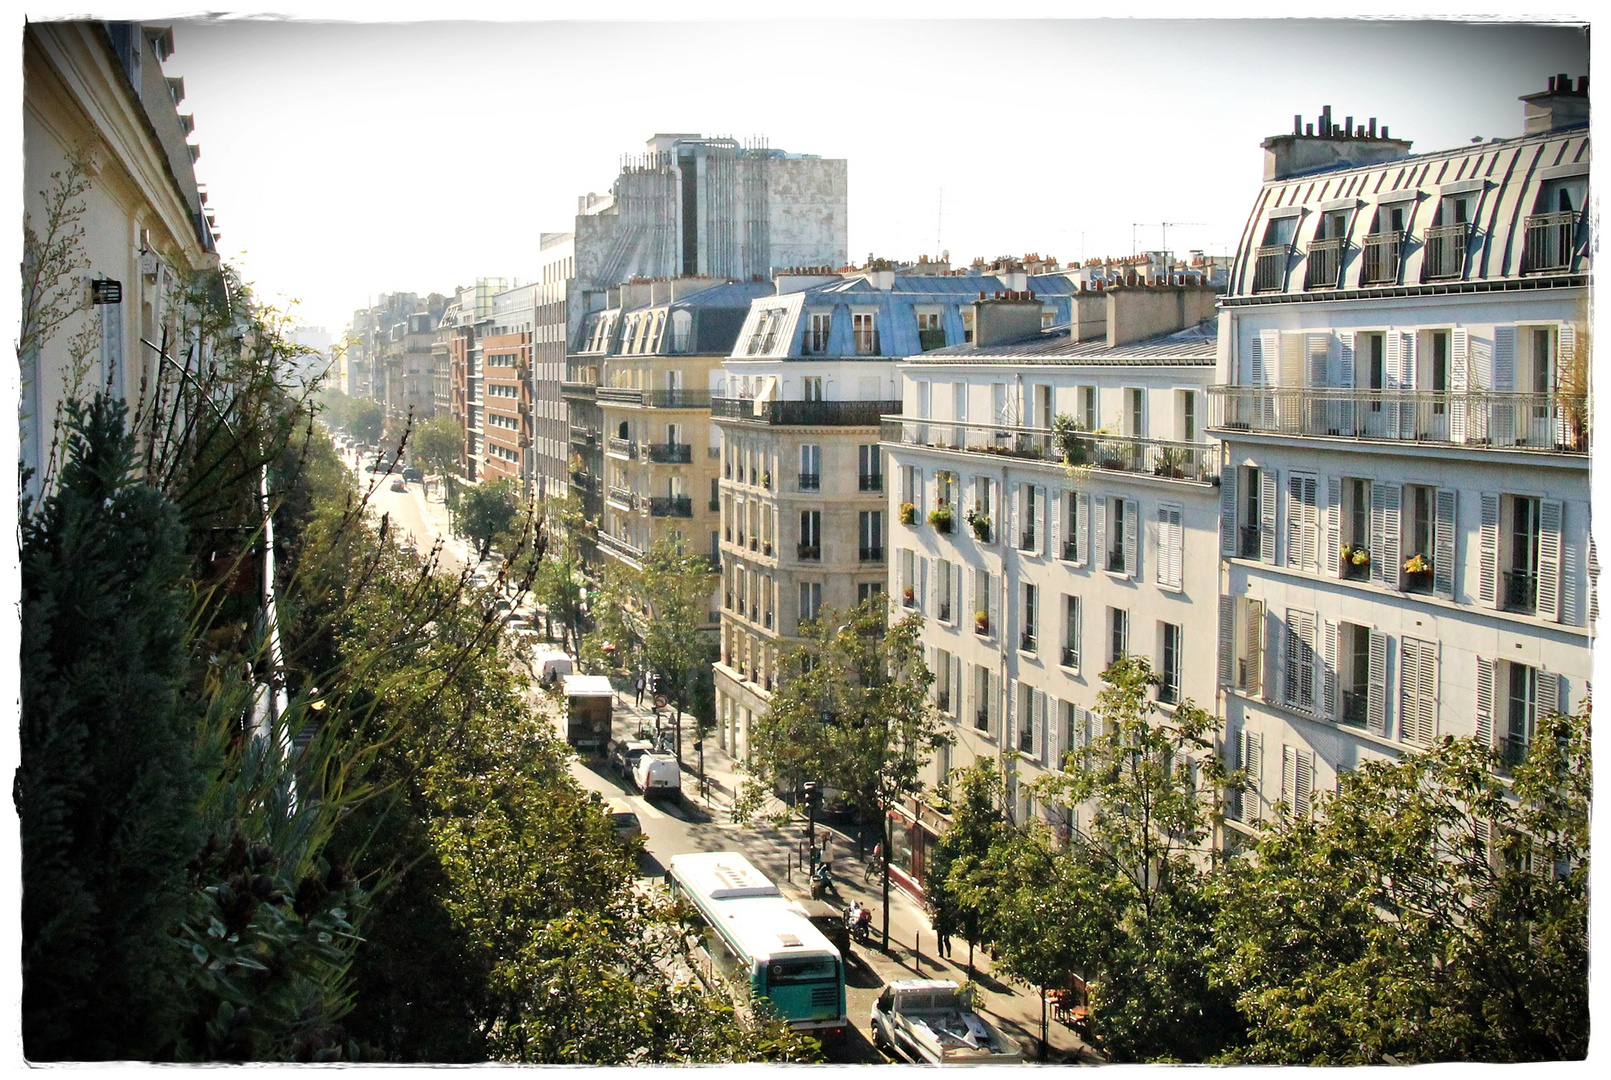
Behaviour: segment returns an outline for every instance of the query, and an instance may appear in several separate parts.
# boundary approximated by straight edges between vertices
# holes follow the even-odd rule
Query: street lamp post
[[[818,850],[815,842],[814,821],[816,804],[821,794],[815,781],[805,781],[802,785],[803,798],[805,802],[808,816],[808,876],[814,873],[817,867],[817,858]]]

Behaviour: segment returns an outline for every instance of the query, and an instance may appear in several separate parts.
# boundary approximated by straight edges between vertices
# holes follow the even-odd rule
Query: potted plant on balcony
[[[908,586],[903,588],[903,604],[908,607],[915,606],[915,588]]]
[[[762,473],[760,481],[762,487],[768,489],[771,487],[771,473],[768,471]]]
[[[1100,468],[1110,470],[1122,470],[1126,469],[1125,448],[1120,443],[1109,441],[1096,442],[1097,463]],[[1096,434],[1107,434],[1104,430]]]
[[[975,509],[970,508],[965,515],[965,519],[972,529],[979,542],[989,543],[991,538],[991,523],[988,515],[980,513]]]
[[[930,512],[928,516],[929,523],[939,532],[943,534],[951,534],[953,526],[953,512],[949,504],[942,500],[937,500],[936,506]]]
[[[975,629],[976,633],[983,634],[988,632],[990,623],[988,612],[982,610],[975,613]]]
[[[1154,475],[1165,478],[1182,479],[1186,477],[1186,470],[1189,464],[1189,455],[1184,447],[1164,447],[1160,451],[1154,470]]]
[[[1348,544],[1343,543],[1340,550],[1341,567],[1345,578],[1356,578],[1364,576],[1368,573],[1370,562],[1370,555],[1367,549],[1360,547],[1354,547]]]
[[[1062,457],[1063,465],[1071,467],[1082,467],[1087,464],[1092,442],[1073,417],[1068,414],[1058,414],[1053,418],[1052,431],[1053,444]]]
[[[1432,583],[1432,564],[1431,559],[1420,553],[1416,553],[1403,563],[1403,570],[1406,576],[1406,591],[1429,591]]]
[[[901,524],[910,525],[915,524],[915,507],[913,503],[909,502],[902,502],[899,508],[899,516]]]

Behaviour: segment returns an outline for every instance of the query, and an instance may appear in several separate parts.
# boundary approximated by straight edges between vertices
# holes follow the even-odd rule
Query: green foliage
[[[413,460],[422,466],[425,472],[440,475],[457,472],[464,443],[464,433],[459,423],[450,415],[440,413],[414,425],[410,441]]]
[[[196,807],[210,760],[196,745],[196,703],[180,695],[186,669],[185,538],[178,511],[161,493],[138,483],[124,404],[99,396],[87,408],[69,402],[65,461],[56,487],[22,523],[21,761],[13,789],[22,825],[23,1050],[33,1060],[147,1058],[168,1053],[183,1015],[182,954],[172,944],[191,897],[184,870],[202,843]]]
[[[1237,861],[1223,882],[1215,969],[1222,982],[1240,989],[1239,1006],[1251,1021],[1248,1041],[1227,1060],[1335,1064],[1456,1060],[1529,1061],[1583,1058],[1587,1048],[1588,718],[1586,714],[1549,720],[1506,791],[1495,754],[1467,739],[1449,739],[1394,763],[1369,762],[1344,777],[1337,795],[1322,798],[1314,818],[1294,817],[1271,823],[1251,858]]]
[[[331,386],[320,394],[325,420],[359,441],[374,444],[380,440],[385,426],[385,413],[381,405],[371,400],[353,397]]]
[[[511,531],[516,524],[520,511],[519,493],[513,481],[506,477],[470,486],[461,495],[458,508],[458,526],[462,534],[477,544],[480,558],[485,559],[495,540]]]
[[[992,846],[1008,840],[1011,831],[1000,808],[1003,794],[1002,777],[991,759],[981,758],[967,769],[953,774],[950,823],[938,839],[929,856],[925,901],[932,915],[935,931],[945,935],[960,935],[976,945],[980,943],[980,908],[974,900],[988,899],[973,893],[970,878],[989,856]]]
[[[716,584],[707,559],[701,555],[680,553],[670,541],[662,540],[653,545],[645,557],[639,592],[645,615],[643,654],[647,664],[678,709],[694,712],[704,723],[714,718],[714,690],[712,664],[717,658],[715,636],[708,631],[711,596]]]
[[[792,790],[807,779],[843,791],[865,820],[881,820],[883,807],[922,792],[920,773],[931,752],[951,737],[930,703],[929,689],[933,679],[924,662],[921,641],[922,615],[912,614],[891,626],[880,594],[844,614],[825,608],[817,621],[802,626],[800,644],[785,653],[779,665],[788,673],[771,696],[767,711],[755,722],[751,734],[751,778],[745,782],[735,813],[754,813],[774,788]]]

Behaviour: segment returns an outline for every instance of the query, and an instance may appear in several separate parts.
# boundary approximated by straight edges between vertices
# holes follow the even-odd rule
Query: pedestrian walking
[[[635,706],[641,706],[643,696],[645,688],[645,680],[643,674],[639,673],[636,679],[635,686]]]

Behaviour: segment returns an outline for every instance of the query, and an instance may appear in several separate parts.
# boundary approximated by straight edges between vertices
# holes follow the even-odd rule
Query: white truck
[[[681,770],[677,759],[674,755],[650,752],[642,754],[637,760],[633,770],[633,777],[640,790],[646,797],[657,796],[677,797],[681,792]]]
[[[920,1064],[1005,1064],[1022,1062],[1022,1051],[972,1009],[971,1002],[954,980],[900,980],[886,985],[875,1002],[870,1017],[874,1045],[903,1059]]]

